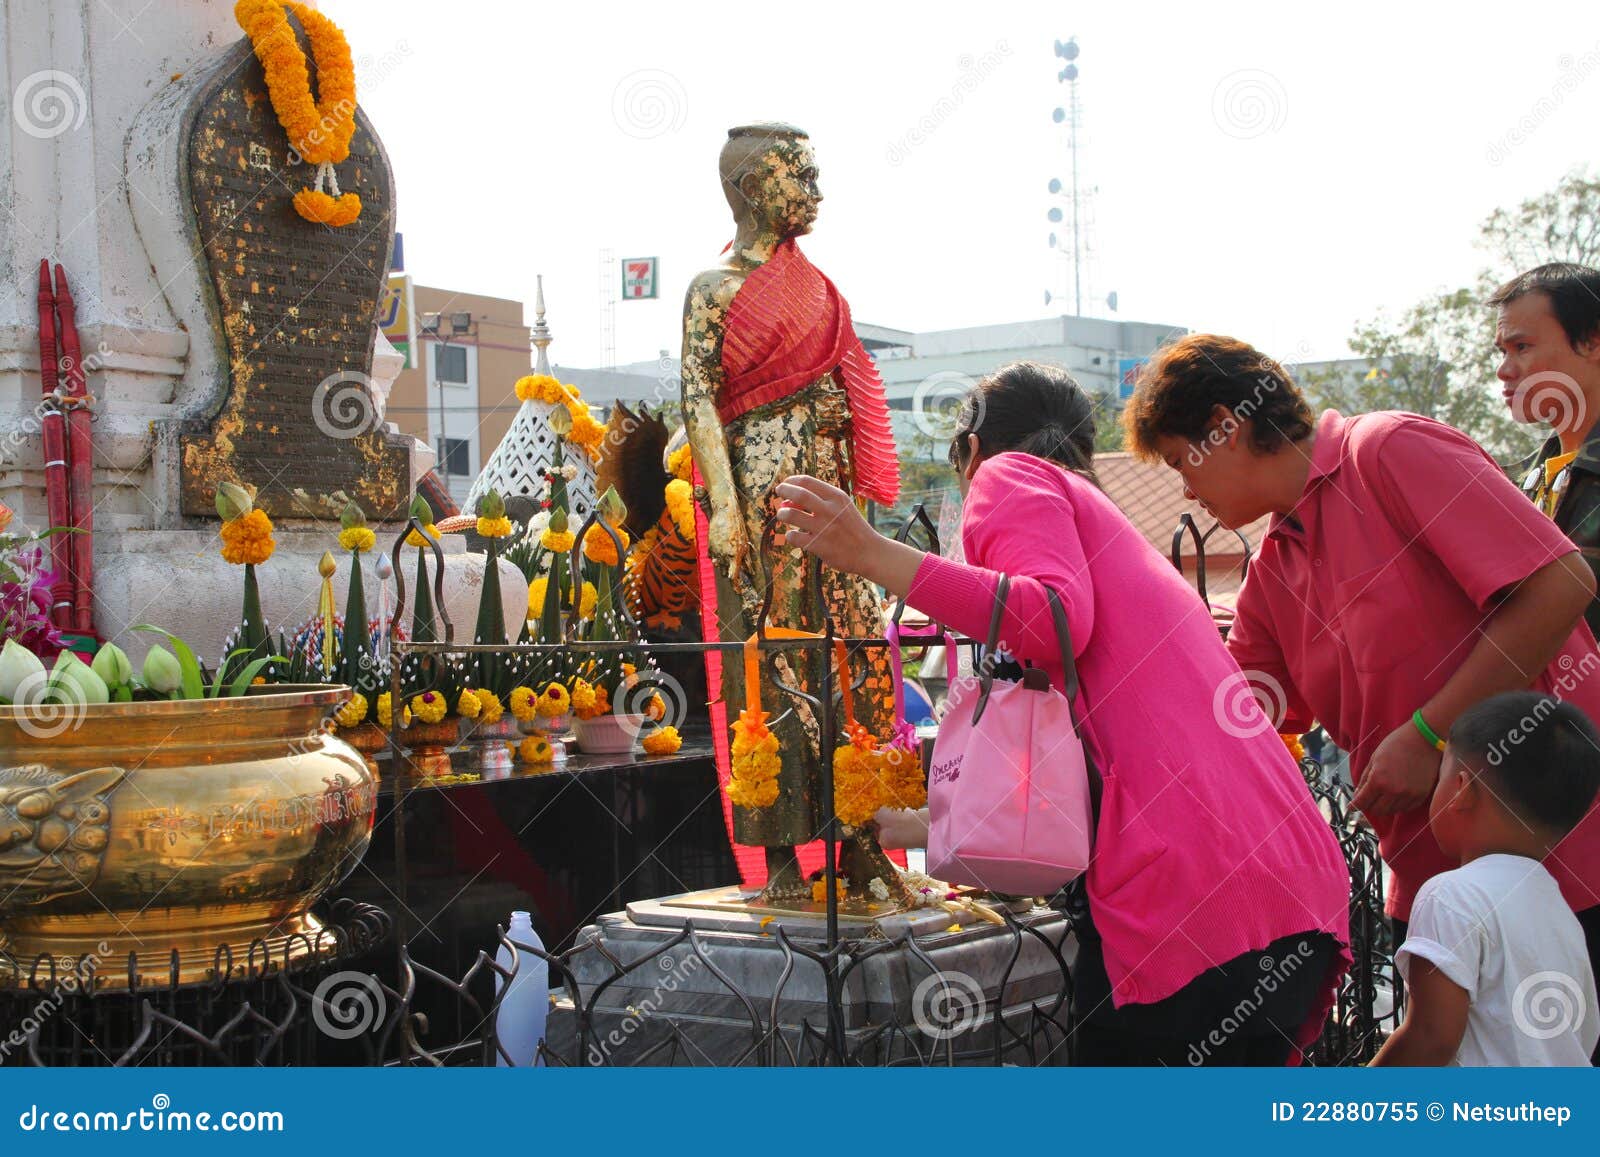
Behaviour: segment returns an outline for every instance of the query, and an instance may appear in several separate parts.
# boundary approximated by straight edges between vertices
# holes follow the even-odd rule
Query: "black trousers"
[[[1574,913],[1584,933],[1592,973],[1600,985],[1600,904]],[[1397,951],[1406,938],[1409,922],[1391,917],[1390,922],[1393,930],[1394,946]],[[1591,1064],[1600,1068],[1600,1042],[1591,1056]]]
[[[1310,931],[1280,938],[1263,949],[1244,954],[1204,972],[1168,998],[1148,1004],[1113,1005],[1101,940],[1080,897],[1073,910],[1079,950],[1072,971],[1074,1012],[1073,1063],[1088,1066],[1282,1066],[1289,1060],[1296,1036],[1317,1005],[1328,972],[1338,953],[1338,943],[1326,933]]]

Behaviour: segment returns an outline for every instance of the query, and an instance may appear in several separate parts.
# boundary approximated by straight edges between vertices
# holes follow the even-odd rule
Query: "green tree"
[[[1573,171],[1552,190],[1509,209],[1498,209],[1481,223],[1477,244],[1491,259],[1472,286],[1436,294],[1410,307],[1396,318],[1384,314],[1357,325],[1349,346],[1364,364],[1355,370],[1312,371],[1301,382],[1314,404],[1352,413],[1399,408],[1438,419],[1469,433],[1506,465],[1531,453],[1544,438],[1543,428],[1515,423],[1506,410],[1495,375],[1498,356],[1493,345],[1495,312],[1484,304],[1494,288],[1518,272],[1555,260],[1600,265],[1600,180]]]

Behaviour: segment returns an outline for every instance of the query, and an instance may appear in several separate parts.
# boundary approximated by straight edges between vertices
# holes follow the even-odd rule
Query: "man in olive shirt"
[[[1496,290],[1487,303],[1499,309],[1495,343],[1503,358],[1497,372],[1508,407],[1516,421],[1549,425],[1553,429],[1521,487],[1580,549],[1589,566],[1600,578],[1600,270],[1570,263],[1550,263],[1523,273]],[[1591,629],[1600,637],[1600,600],[1593,599],[1585,616]]]

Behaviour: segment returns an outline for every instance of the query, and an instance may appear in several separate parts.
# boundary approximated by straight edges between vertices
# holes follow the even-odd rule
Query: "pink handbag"
[[[1056,592],[1047,590],[1063,659],[1067,694],[1056,691],[1043,670],[1028,669],[1020,682],[996,681],[988,668],[997,644],[1010,579],[1000,576],[981,678],[952,685],[948,709],[941,723],[928,774],[929,813],[928,872],[936,878],[1007,894],[1050,895],[1086,871],[1092,854],[1098,775],[1072,713],[1078,680],[1066,614]]]

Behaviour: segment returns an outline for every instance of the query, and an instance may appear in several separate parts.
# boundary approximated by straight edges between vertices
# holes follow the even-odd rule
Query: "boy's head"
[[[1576,826],[1600,792],[1600,733],[1580,709],[1541,693],[1526,691],[1503,693],[1480,702],[1462,714],[1451,729],[1436,789],[1429,806],[1430,825],[1442,850],[1452,859],[1488,848],[1540,856]]]

